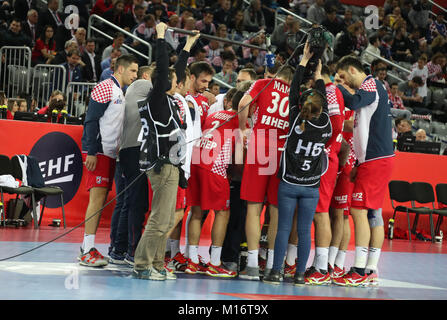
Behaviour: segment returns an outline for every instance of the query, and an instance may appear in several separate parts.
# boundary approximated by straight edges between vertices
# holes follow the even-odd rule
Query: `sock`
[[[339,250],[338,252],[334,263],[334,267],[337,266],[341,269],[345,268],[344,267],[344,263],[346,255],[346,250]]]
[[[339,250],[339,248],[338,247],[330,246],[329,249],[328,260],[328,264],[333,268],[334,266],[336,257]]]
[[[198,264],[199,262],[198,254],[198,250],[199,246],[197,245],[190,245],[189,248],[189,257],[193,263]]]
[[[316,250],[316,263],[315,265],[316,269],[320,270],[321,271],[327,271],[328,259],[329,248],[319,247],[317,247]]]
[[[272,269],[273,265],[274,255],[274,250],[272,249],[268,249],[267,260],[266,267],[264,268],[268,269]]]
[[[221,257],[222,247],[214,246],[212,246],[211,249],[210,259],[210,263],[215,266],[220,266],[221,262]]]
[[[365,269],[367,261],[368,252],[368,248],[366,247],[357,247],[356,245],[355,250],[354,270],[363,276],[364,274]]]
[[[93,247],[94,249],[95,243],[95,237],[94,233],[93,235],[84,234],[84,238],[83,242],[82,247],[83,252],[85,253],[89,252]]]
[[[291,244],[289,242],[288,246],[286,258],[286,262],[289,266],[293,266],[296,262],[297,254],[297,245]]]
[[[179,251],[180,253],[180,248],[179,243],[180,245],[180,240],[172,239],[168,239],[170,240],[170,244],[171,258],[175,257],[175,256]]]
[[[367,263],[366,266],[367,271],[373,271],[377,272],[377,267],[381,252],[381,249],[379,248],[369,248],[368,257]]]
[[[259,267],[258,262],[258,250],[250,250],[248,251],[247,266],[249,267],[253,267],[257,268]]]

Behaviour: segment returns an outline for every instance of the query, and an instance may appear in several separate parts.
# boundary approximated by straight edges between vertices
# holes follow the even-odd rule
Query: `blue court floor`
[[[63,229],[47,229],[43,227],[38,231],[26,228],[14,230],[0,229],[0,254],[0,300],[24,299],[29,300],[176,300],[241,300],[245,301],[262,300],[349,300],[354,299],[415,300],[447,300],[447,256],[446,243],[442,244],[417,241],[410,243],[405,240],[386,240],[379,264],[380,287],[376,288],[349,288],[334,286],[312,286],[296,287],[288,280],[277,286],[259,282],[236,279],[217,279],[202,275],[194,276],[183,274],[177,274],[178,279],[161,282],[133,279],[131,275],[132,268],[110,264],[104,268],[91,268],[80,266],[77,262],[80,237],[73,237],[62,238],[21,256],[8,260],[4,259],[37,247],[61,233]],[[97,247],[102,253],[107,253],[107,229],[101,231],[103,236]],[[352,249],[348,252],[346,266],[351,266],[354,254]],[[207,246],[202,246],[199,253],[207,260]],[[309,260],[313,259],[313,250]],[[7,233],[15,235],[7,237]]]

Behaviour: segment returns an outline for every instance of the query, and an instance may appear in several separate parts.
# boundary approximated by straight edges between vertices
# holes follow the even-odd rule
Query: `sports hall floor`
[[[193,276],[179,273],[177,281],[165,281],[161,282],[131,279],[131,269],[124,266],[110,265],[105,268],[96,269],[80,266],[76,259],[83,233],[83,228],[77,229],[62,237],[30,252],[12,259],[5,259],[37,247],[57,237],[70,229],[56,228],[42,225],[37,231],[32,227],[20,228],[0,227],[0,300],[123,300],[238,300],[242,301],[265,300],[354,300],[358,299],[377,300],[447,300],[447,244],[445,240],[443,244],[417,241],[411,243],[407,240],[385,240],[383,251],[379,265],[380,288],[349,288],[334,286],[313,286],[295,287],[288,281],[277,286],[251,281],[235,279],[216,279],[203,275]],[[109,238],[109,228],[99,228],[96,239],[97,246],[101,253],[107,253]],[[346,260],[346,266],[352,265],[354,248],[352,242]],[[202,243],[200,254],[206,259],[209,239]],[[308,261],[312,261],[313,252]]]

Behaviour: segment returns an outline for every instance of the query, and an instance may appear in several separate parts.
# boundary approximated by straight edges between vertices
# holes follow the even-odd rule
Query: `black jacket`
[[[94,76],[92,63],[88,54],[85,50],[81,58],[85,65],[83,69],[83,76],[84,80],[90,82],[94,81],[93,76]],[[96,82],[99,82],[102,70],[101,69],[101,56],[97,54],[95,54],[94,61],[95,65],[96,77]]]

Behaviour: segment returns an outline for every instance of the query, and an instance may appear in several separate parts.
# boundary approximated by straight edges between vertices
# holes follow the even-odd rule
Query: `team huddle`
[[[92,93],[84,126],[83,149],[87,171],[90,199],[86,214],[87,223],[79,260],[82,265],[100,267],[112,263],[127,263],[133,266],[133,277],[140,279],[159,280],[176,279],[175,273],[204,274],[215,277],[262,280],[267,283],[278,284],[285,278],[293,278],[294,284],[357,286],[377,285],[378,273],[377,266],[384,237],[381,207],[392,169],[394,156],[389,102],[386,90],[380,82],[365,74],[362,64],[354,57],[346,56],[338,63],[336,75],[320,62],[309,79],[306,72],[312,53],[307,43],[298,66],[278,65],[273,76],[255,80],[247,70],[236,87],[216,97],[210,95],[206,90],[214,74],[213,68],[205,62],[187,63],[190,48],[201,34],[189,37],[174,67],[169,67],[164,37],[167,26],[161,23],[156,26],[157,36],[156,64],[152,67],[139,67],[128,55],[117,59],[114,77],[97,85]],[[143,233],[137,230],[144,219],[131,217],[138,201],[128,200],[128,224],[124,229],[128,236],[124,246],[113,240],[120,237],[112,230],[109,258],[102,256],[94,246],[94,237],[99,220],[94,213],[100,211],[110,189],[116,164],[126,166],[130,156],[121,151],[132,149],[133,168],[146,172],[149,191],[150,215]],[[207,263],[199,254],[199,244],[204,218],[211,211],[215,212],[211,235],[210,259]],[[355,264],[348,270],[345,265],[346,252],[351,236],[348,216],[352,214],[355,230]],[[264,209],[269,215],[266,252],[260,249],[261,231],[260,218]],[[116,132],[125,131],[132,127],[134,141],[128,149]],[[247,243],[247,264],[241,268],[237,265],[241,242]],[[315,253],[312,265],[307,268],[311,245],[311,225],[315,228]],[[128,194],[130,199],[137,193],[147,193],[141,181]],[[186,231],[186,245],[184,251],[179,250],[182,223]],[[126,185],[141,177],[123,170]],[[135,87],[141,83],[145,86],[137,95]],[[133,118],[128,120],[128,108],[132,108]],[[138,100],[129,107],[129,99]],[[125,97],[122,88],[128,86]],[[125,101],[126,111],[120,106]]]

